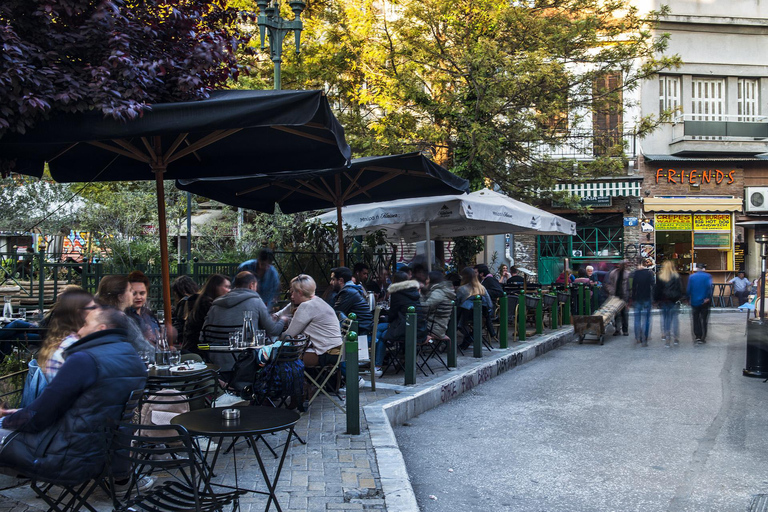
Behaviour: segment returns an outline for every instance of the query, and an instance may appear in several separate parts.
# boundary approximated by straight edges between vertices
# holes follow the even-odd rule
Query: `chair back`
[[[274,350],[270,355],[270,362],[281,363],[285,363],[294,362],[302,358],[303,355],[310,342],[310,337],[306,335],[299,335],[293,338],[287,338],[283,340],[281,346]]]
[[[229,334],[236,331],[241,331],[243,327],[242,324],[234,325],[218,325],[208,324],[210,325],[205,325],[201,331],[200,340],[200,344],[217,345],[229,345]]]
[[[195,409],[216,395],[218,390],[218,380],[216,372],[212,370],[204,370],[186,375],[154,376],[148,377],[146,387],[141,400],[142,407],[153,402],[161,403],[164,405],[189,404],[190,409]]]

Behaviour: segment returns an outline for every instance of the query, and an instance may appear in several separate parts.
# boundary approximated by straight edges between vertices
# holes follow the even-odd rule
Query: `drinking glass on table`
[[[241,332],[239,331],[234,331],[229,334],[229,348],[232,349],[237,348],[239,345],[239,341],[241,336]]]
[[[25,320],[27,319],[27,312],[26,308],[19,308],[19,315],[20,319]]]
[[[264,330],[256,330],[256,345],[259,346],[263,346],[265,345],[266,337],[266,331]]]
[[[172,366],[176,366],[180,364],[181,360],[181,352],[175,347],[171,347],[169,351],[169,364]]]

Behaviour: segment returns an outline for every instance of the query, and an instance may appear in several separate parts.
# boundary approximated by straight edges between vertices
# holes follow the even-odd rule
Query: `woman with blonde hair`
[[[670,259],[663,262],[661,270],[658,275],[654,291],[654,298],[658,303],[662,311],[661,328],[662,326],[662,339],[665,343],[665,347],[670,348],[670,340],[674,340],[674,345],[679,345],[679,307],[677,303],[683,296],[682,282],[673,262]]]
[[[466,326],[468,322],[473,321],[473,314],[474,298],[480,294],[482,306],[487,312],[492,312],[493,306],[490,296],[485,288],[479,280],[477,271],[471,267],[466,267],[460,271],[461,283],[459,287],[456,291],[457,303],[459,307],[457,311],[459,318],[458,327],[460,331],[464,336],[463,341],[460,347],[463,350],[469,347],[473,339],[472,334]],[[491,336],[496,335],[491,332]]]

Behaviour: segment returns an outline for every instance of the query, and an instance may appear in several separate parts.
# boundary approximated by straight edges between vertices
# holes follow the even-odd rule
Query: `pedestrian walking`
[[[636,270],[633,274],[631,293],[635,313],[634,324],[635,339],[637,343],[642,343],[643,348],[648,346],[648,339],[650,332],[650,317],[655,279],[654,273],[647,267],[652,266],[653,262],[647,259],[641,260]]]
[[[654,300],[659,304],[662,314],[661,321],[662,339],[665,343],[665,347],[670,348],[670,341],[674,340],[674,345],[679,345],[679,307],[678,302],[683,296],[682,282],[673,262],[667,259],[663,264],[657,280],[654,292]]]
[[[629,282],[629,273],[626,268],[626,261],[622,261],[617,267],[610,272],[605,288],[609,295],[617,297],[626,303],[630,298],[628,282]],[[615,326],[614,336],[620,335],[620,331],[624,336],[628,336],[628,314],[627,305],[625,304],[619,312],[617,312],[614,320]]]
[[[696,344],[706,343],[708,321],[711,304],[712,294],[712,279],[711,275],[705,272],[706,265],[702,264],[697,264],[696,272],[688,278],[687,293],[689,297],[692,310],[693,330]]]

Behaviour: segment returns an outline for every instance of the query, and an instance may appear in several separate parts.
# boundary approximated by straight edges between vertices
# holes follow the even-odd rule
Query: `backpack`
[[[683,295],[681,281],[679,278],[673,278],[666,282],[665,281],[663,292],[666,299],[672,302],[676,302],[681,299]]]
[[[36,359],[29,360],[28,366],[29,370],[26,378],[21,399],[20,408],[24,408],[30,405],[35,399],[41,395],[48,383],[47,379],[44,373],[40,368]]]
[[[189,403],[185,402],[181,403],[164,403],[171,401],[176,402],[184,397],[174,390],[167,389],[159,391],[157,395],[152,396],[151,399],[142,404],[140,412],[140,423],[147,425],[169,425],[172,418],[179,414],[191,411]],[[173,437],[178,435],[177,431],[173,430],[148,430],[140,434],[155,437]],[[166,398],[162,396],[162,394],[167,394],[172,395]]]

